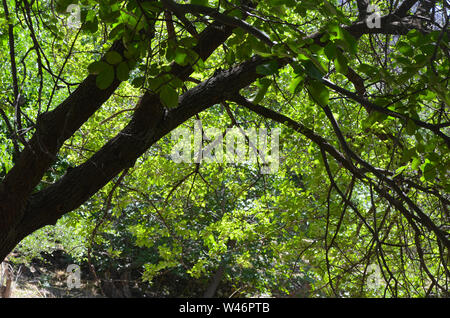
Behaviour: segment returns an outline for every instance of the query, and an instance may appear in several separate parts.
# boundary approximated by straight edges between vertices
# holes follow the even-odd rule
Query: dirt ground
[[[66,257],[62,251],[57,251],[51,255],[44,255],[42,259],[34,260],[29,264],[9,262],[9,267],[12,274],[11,294],[10,298],[69,298],[102,297],[98,290],[93,281],[88,280],[80,280],[80,284],[79,288],[69,288],[68,281],[70,273],[66,271],[71,261]],[[82,271],[80,276],[84,275]]]
[[[50,254],[41,254],[42,258],[34,259],[28,263],[22,263],[10,260],[9,265],[12,275],[12,285],[10,298],[101,298],[105,297],[120,298],[129,298],[152,297],[158,294],[154,290],[148,289],[148,284],[144,284],[140,278],[139,270],[133,272],[125,270],[119,273],[114,271],[96,272],[96,280],[87,263],[80,265],[79,285],[71,288],[70,283],[75,281],[70,279],[71,274],[68,270],[69,265],[73,264],[73,260],[62,250],[58,250]],[[13,257],[16,260],[21,258]]]

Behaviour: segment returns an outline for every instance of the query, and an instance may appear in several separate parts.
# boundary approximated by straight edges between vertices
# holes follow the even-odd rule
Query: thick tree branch
[[[6,212],[3,216],[3,211],[13,211],[23,204],[33,189],[40,181],[43,175],[55,160],[57,153],[64,142],[92,116],[111,95],[121,82],[116,79],[106,90],[99,89],[96,85],[96,75],[89,75],[66,100],[52,111],[41,115],[38,120],[35,134],[29,142],[29,146],[21,154],[16,164],[6,176],[0,189],[0,216],[6,217]],[[198,43],[194,50],[204,60],[222,43],[230,36],[233,28],[218,28],[218,24],[213,23],[199,35]],[[184,80],[193,72],[192,65],[183,66],[173,63],[171,69],[172,74]],[[111,49],[120,53],[124,50],[120,40],[119,41],[114,43]],[[11,221],[0,219],[0,229]],[[9,202],[13,197],[15,202]],[[20,180],[27,180],[27,182],[20,182]],[[5,204],[12,205],[8,208]]]
[[[22,219],[22,223],[18,226],[23,236],[47,224],[54,224],[59,217],[68,212],[74,210],[105,185],[122,170],[134,165],[135,160],[139,157],[152,145],[165,135],[196,114],[215,104],[219,103],[229,97],[229,93],[235,94],[261,76],[256,73],[256,67],[268,60],[256,57],[231,69],[220,73],[188,91],[180,97],[179,107],[166,114],[158,96],[145,94],[140,101],[132,120],[120,133],[106,144],[86,162],[79,166],[70,170],[56,183],[33,195]]]

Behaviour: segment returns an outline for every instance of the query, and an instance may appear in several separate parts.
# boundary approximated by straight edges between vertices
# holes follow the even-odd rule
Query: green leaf
[[[414,135],[416,131],[418,128],[416,124],[412,120],[408,120],[407,122],[406,129],[405,129],[407,134],[410,135]]]
[[[296,5],[296,1],[294,0],[272,0],[271,3],[272,4],[276,6],[281,5],[285,5],[289,7],[294,7]]]
[[[236,47],[236,57],[241,60],[248,59],[252,54],[252,48],[250,43],[248,42],[250,41],[246,41]]]
[[[421,161],[419,157],[415,157],[412,162],[411,164],[411,168],[414,170],[417,170],[419,166],[421,163]]]
[[[123,23],[120,23],[120,24],[113,28],[109,34],[108,37],[110,40],[114,40],[114,39],[119,37],[122,33],[123,34],[125,26]]]
[[[179,96],[177,91],[168,85],[166,85],[161,88],[160,93],[161,102],[169,109],[177,107],[178,103],[178,100]]]
[[[431,152],[427,157],[432,163],[437,164],[442,160],[441,156],[434,152]]]
[[[349,52],[354,55],[355,54],[357,53],[357,42],[355,38],[347,31],[344,29],[340,28],[340,35],[341,35],[343,40],[347,43]]]
[[[397,48],[399,52],[406,56],[411,56],[414,54],[414,50],[412,48],[410,44],[404,41],[399,41],[397,45]]]
[[[436,178],[437,173],[436,168],[428,159],[426,159],[424,164],[421,165],[421,169],[423,174],[423,178],[427,181],[430,181]]]
[[[267,45],[266,45],[261,41],[252,36],[251,35],[248,39],[248,41],[250,44],[252,48],[252,50],[258,54],[270,54],[271,52]],[[279,54],[279,56],[287,56],[284,51],[284,55],[283,53]]]
[[[346,57],[339,51],[337,51],[336,59],[334,61],[336,69],[336,71],[344,75],[346,75],[348,71],[348,67],[347,64],[348,62]]]
[[[194,71],[199,72],[203,71],[205,67],[205,65],[202,59],[200,57],[193,66]]]
[[[322,106],[324,106],[328,104],[329,98],[329,91],[325,85],[324,86],[321,82],[315,80],[311,81],[308,86],[308,90],[311,96],[315,102]]]
[[[412,148],[407,148],[405,147],[403,151],[402,156],[401,162],[404,163],[408,162],[416,153],[416,151],[414,147]]]
[[[57,13],[62,14],[67,14],[67,9],[70,4],[75,3],[75,1],[73,0],[57,0],[55,4],[55,9]]]
[[[261,79],[259,82],[259,89],[252,102],[256,104],[257,104],[262,100],[271,84],[272,83],[271,80],[264,78],[266,79]]]
[[[335,44],[331,42],[325,46],[324,51],[325,54],[329,60],[334,60],[336,57],[337,52],[337,48]]]
[[[115,65],[120,63],[121,61],[122,63],[122,57],[118,52],[114,51],[111,51],[105,54],[107,55],[105,56],[106,60],[109,64]]]
[[[415,29],[412,30],[407,33],[407,37],[411,42],[412,43],[416,45],[420,44],[420,42],[423,37],[419,31]]]
[[[399,167],[396,171],[396,173],[392,176],[395,177],[402,173],[402,172],[408,168],[408,165],[406,165]]]
[[[364,63],[362,63],[358,65],[357,68],[358,71],[363,73],[369,76],[373,76],[374,75],[378,72],[377,68],[371,65]]]
[[[350,25],[351,23],[351,21],[347,18],[345,16],[341,11],[332,4],[326,0],[321,2],[323,2],[323,9],[326,16],[336,17],[337,18],[339,22]]]
[[[355,55],[357,52],[357,42],[355,38],[347,31],[341,27],[337,24],[333,23],[328,26],[329,31],[331,40],[334,40],[335,43],[339,45],[344,49],[348,51],[350,54]]]
[[[140,6],[146,10],[152,12],[156,12],[160,10],[162,4],[160,2],[156,2],[144,1],[140,3]],[[135,1],[131,1],[129,3],[131,4]]]
[[[187,59],[188,55],[185,50],[181,48],[177,48],[175,51],[175,57],[174,59],[176,63],[182,66],[187,65]]]
[[[191,0],[191,2],[190,0],[191,4],[197,5],[208,6],[208,0]]]
[[[174,60],[176,55],[176,50],[175,45],[173,41],[168,41],[168,45],[167,47],[165,56],[167,61],[170,62]]]
[[[307,75],[313,79],[317,80],[321,80],[324,74],[320,71],[318,67],[310,60],[307,60],[307,61],[303,63]]]
[[[166,85],[167,83],[171,82],[171,76],[167,74],[161,76],[157,76],[153,78],[149,78],[148,81],[148,85],[151,90],[158,91],[160,90],[162,86]]]
[[[290,93],[293,94],[296,92],[297,88],[304,79],[304,77],[300,75],[299,75],[295,77],[294,78],[291,82],[289,88]]]
[[[126,62],[121,62],[118,66],[116,72],[117,77],[120,81],[124,81],[128,80],[129,74],[130,69],[129,71],[128,63]]]
[[[90,74],[92,74],[96,75],[100,73],[109,66],[108,65],[108,64],[104,62],[100,61],[95,61],[88,66],[88,70]]]
[[[236,59],[234,51],[235,50],[229,49],[227,52],[225,57],[226,61],[229,65],[233,65],[234,64]]]
[[[98,30],[98,24],[99,22],[97,17],[96,16],[91,20],[87,20],[83,23],[82,28],[82,29],[90,32],[91,33],[96,33]]]
[[[323,1],[323,7],[328,14],[332,16],[336,16],[337,15],[337,11],[335,7],[330,3],[327,1]]]
[[[115,73],[114,74],[114,69],[111,65],[107,65],[99,74],[96,78],[96,83],[97,87],[101,89],[105,89],[109,87],[113,82]]]
[[[256,68],[256,72],[259,74],[269,76],[267,75],[271,75],[277,73],[278,71],[279,66],[277,61],[276,60],[272,60],[270,61],[265,63],[257,66]]]

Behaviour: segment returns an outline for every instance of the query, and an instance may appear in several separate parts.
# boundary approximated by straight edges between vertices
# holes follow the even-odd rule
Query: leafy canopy
[[[448,296],[450,236],[449,193],[449,49],[448,16],[443,1],[378,1],[380,28],[369,28],[367,1],[299,1],[289,0],[243,1],[238,0],[78,1],[80,22],[75,27],[68,24],[70,0],[48,1],[4,1],[0,17],[0,101],[1,177],[7,185],[19,184],[18,202],[30,201],[30,207],[44,207],[43,220],[28,227],[34,230],[63,215],[57,226],[73,232],[83,247],[72,254],[81,261],[92,254],[98,269],[114,266],[120,271],[127,267],[142,270],[142,280],[174,296],[200,295],[215,274],[221,272],[219,294],[249,296],[264,294],[314,296]],[[262,174],[259,163],[175,163],[169,158],[174,145],[169,133],[178,127],[193,129],[194,120],[201,120],[203,127],[231,128],[282,128],[280,139],[280,168],[275,174]],[[55,158],[28,171],[20,170],[20,162],[31,162],[47,155],[42,148]],[[54,114],[56,123],[69,123],[61,129],[43,125],[42,114]],[[164,276],[183,283],[164,286]],[[27,144],[37,156],[27,155]],[[26,100],[20,106],[18,94]],[[92,164],[97,170],[86,170]],[[195,291],[182,286],[195,286]]]

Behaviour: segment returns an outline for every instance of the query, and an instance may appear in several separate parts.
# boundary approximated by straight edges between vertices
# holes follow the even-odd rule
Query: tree
[[[314,164],[309,173],[320,171],[315,182],[328,178],[326,186],[310,182],[308,191],[325,191],[326,196],[318,195],[327,205],[323,243],[331,290],[335,291],[331,277],[339,233],[361,233],[361,227],[369,237],[367,255],[375,251],[390,292],[395,296],[399,287],[397,273],[390,271],[390,257],[411,252],[430,282],[428,291],[448,292],[449,219],[448,206],[449,127],[448,112],[448,5],[446,1],[384,1],[378,10],[368,12],[369,2],[271,0],[267,1],[192,1],[188,4],[172,0],[150,1],[79,1],[80,25],[73,28],[62,17],[71,1],[3,1],[1,45],[3,68],[0,77],[5,90],[1,92],[2,105],[3,171],[0,187],[0,259],[4,259],[21,240],[43,226],[56,223],[59,218],[79,207],[122,172],[133,168],[135,162],[171,132],[192,118],[222,104],[230,117],[242,109],[248,110],[246,119],[256,115],[285,127],[308,142],[308,157]],[[95,138],[99,146],[73,168],[67,163],[68,147],[78,138]],[[101,124],[118,118],[125,113],[132,113],[131,119],[104,142],[96,136],[95,129],[103,129]],[[106,106],[115,96],[130,104],[123,93],[141,96],[134,106],[108,111]],[[96,124],[87,132],[82,129],[92,121]]]

